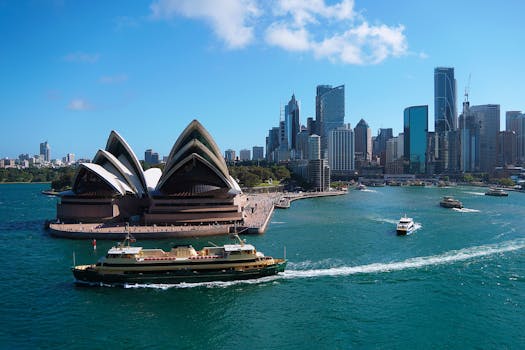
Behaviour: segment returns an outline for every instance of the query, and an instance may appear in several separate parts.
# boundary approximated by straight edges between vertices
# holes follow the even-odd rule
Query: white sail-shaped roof
[[[83,169],[87,170],[96,176],[110,187],[117,193],[121,195],[125,195],[127,193],[133,193],[133,190],[123,181],[117,176],[113,173],[110,172],[103,167],[97,164],[91,163],[81,163],[74,181],[72,191],[77,192],[78,187],[81,186],[82,179],[80,177]]]
[[[226,164],[221,154],[220,149],[206,129],[202,125],[201,123],[194,119],[184,130],[179,137],[175,143],[171,150],[166,164],[166,168],[170,169],[177,160],[175,156],[179,151],[182,148],[195,139],[205,146],[208,150],[212,152],[218,160],[219,163],[222,163],[221,167],[224,166],[227,170]]]
[[[133,194],[137,194],[141,193],[141,184],[138,177],[134,176],[132,172],[120,162],[117,158],[107,151],[103,150],[99,150],[96,154],[93,160],[93,163],[98,164],[102,166],[107,170],[114,173],[115,175],[119,175],[122,181],[127,183],[129,187],[133,190]]]
[[[130,171],[131,175],[129,176],[130,180],[136,188],[137,194],[142,195],[147,193],[147,186],[142,167],[138,159],[132,149],[127,143],[117,132],[113,130],[111,132],[106,145],[106,151],[112,154],[116,158]]]

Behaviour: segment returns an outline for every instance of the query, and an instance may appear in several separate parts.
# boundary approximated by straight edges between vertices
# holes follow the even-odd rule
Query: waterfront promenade
[[[109,224],[93,223],[68,224],[60,223],[49,223],[50,234],[57,237],[80,239],[122,239],[128,231],[138,239],[179,238],[207,236],[226,235],[236,230],[243,234],[263,234],[266,230],[275,208],[288,208],[293,200],[346,194],[346,191],[328,191],[326,192],[284,193],[280,192],[272,193],[248,194],[244,195],[243,225],[238,226],[227,224],[176,225],[128,225],[124,223],[113,223]]]

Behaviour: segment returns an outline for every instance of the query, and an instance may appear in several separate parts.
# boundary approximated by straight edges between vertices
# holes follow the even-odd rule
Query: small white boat
[[[396,231],[398,235],[406,235],[412,233],[415,229],[415,225],[413,219],[406,216],[406,213],[405,216],[400,219],[397,225]]]
[[[485,194],[485,195],[502,197],[503,196],[508,196],[508,193],[503,190],[504,189],[496,188],[490,188]]]

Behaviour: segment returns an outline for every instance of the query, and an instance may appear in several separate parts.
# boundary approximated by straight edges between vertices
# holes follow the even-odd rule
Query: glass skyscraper
[[[490,173],[492,173],[497,164],[497,152],[498,136],[500,129],[500,105],[490,104],[486,105],[471,106],[470,110],[476,118],[479,124],[479,139],[480,171]]]
[[[355,152],[356,160],[358,160],[360,166],[370,161],[372,154],[372,142],[371,129],[365,120],[361,119],[355,127],[354,129],[355,137]]]
[[[454,77],[454,68],[450,67],[437,67],[434,71],[434,109],[435,131],[437,138],[438,156],[436,160],[436,170],[438,173],[449,172],[454,172],[458,170],[458,157],[457,136],[454,132],[457,130],[457,116],[456,93],[456,81]]]
[[[456,130],[457,127],[456,89],[456,81],[454,77],[454,68],[450,67],[437,67],[434,71],[434,107],[435,129],[437,133]]]
[[[285,107],[285,132],[287,140],[289,150],[295,150],[297,147],[297,135],[300,131],[300,121],[299,106],[298,102],[293,94],[291,99]]]
[[[424,174],[426,170],[427,134],[428,130],[428,106],[426,105],[408,107],[404,111],[404,145],[405,167],[405,172],[413,174]]]
[[[345,108],[344,97],[345,93],[344,84],[333,88],[329,85],[318,85],[316,91],[316,122],[320,125],[321,137],[321,152],[324,159],[327,155],[328,138],[330,131],[335,129],[344,125]]]

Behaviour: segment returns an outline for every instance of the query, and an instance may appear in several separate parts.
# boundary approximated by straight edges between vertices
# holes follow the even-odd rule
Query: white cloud
[[[128,80],[128,76],[125,74],[118,74],[120,75],[108,76],[102,76],[99,80],[100,83],[105,84],[116,84],[124,82]]]
[[[218,37],[225,41],[226,45],[232,49],[244,47],[251,43],[254,38],[254,28],[250,24],[259,14],[260,10],[254,0],[156,0],[150,7],[153,19],[170,19],[178,15],[190,18],[203,19],[209,23]]]
[[[266,34],[266,41],[271,45],[277,46],[290,51],[305,51],[310,48],[309,35],[307,31],[303,28],[295,30],[291,29],[287,27],[283,24],[273,24],[267,29]]]
[[[70,110],[79,111],[83,111],[88,110],[92,108],[90,104],[85,100],[81,98],[76,98],[72,100],[67,107]]]
[[[324,0],[282,0],[277,2],[273,12],[278,16],[282,16],[290,14],[293,19],[296,26],[303,26],[310,23],[319,23],[319,17],[326,19],[345,20],[350,20],[354,18],[355,14],[353,9],[354,7],[354,0],[344,0],[339,3],[332,5],[326,5]]]
[[[75,53],[70,53],[64,56],[63,59],[68,62],[87,63],[95,63],[99,60],[100,56],[101,55],[97,53],[93,54],[81,52],[73,52]]]
[[[265,44],[293,52],[309,52],[317,58],[347,64],[378,64],[391,57],[398,57],[408,54],[408,45],[403,25],[389,26],[385,24],[370,24],[355,8],[354,0],[344,0],[334,3],[326,4],[326,0],[277,0],[272,2],[252,0],[157,0],[150,6],[152,19],[171,19],[177,16],[204,20],[210,24],[218,37],[225,41],[229,48],[242,48],[255,40],[256,30],[263,35]]]

